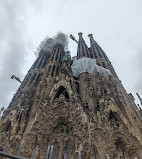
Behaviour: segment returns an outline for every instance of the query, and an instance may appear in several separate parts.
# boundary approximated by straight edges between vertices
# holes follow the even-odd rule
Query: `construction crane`
[[[14,79],[21,83],[23,82],[19,79],[19,78],[14,75],[13,76],[12,74],[11,79]]]
[[[78,45],[78,42],[72,34],[71,33],[70,38],[76,42]]]

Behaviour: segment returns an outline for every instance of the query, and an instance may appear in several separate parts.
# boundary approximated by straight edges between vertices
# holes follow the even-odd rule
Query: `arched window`
[[[96,47],[97,52],[99,57],[102,58],[102,56],[98,47]]]
[[[37,79],[36,77],[35,85],[38,85],[42,76],[42,73],[38,74]]]
[[[119,159],[124,159],[125,158],[124,145],[122,141],[120,140],[122,139],[117,139],[116,144],[115,142],[116,150],[116,158]]]
[[[97,49],[94,47],[93,46],[93,51],[95,58],[96,60],[97,58]]]
[[[56,76],[58,74],[59,66],[58,66],[56,70]]]
[[[45,67],[47,64],[49,60],[49,56],[50,56],[47,52],[46,54],[45,59],[42,65],[42,67]]]
[[[93,59],[93,53],[90,47],[89,50],[91,59],[92,57]]]
[[[79,83],[77,82],[75,82],[76,89],[79,94]]]
[[[104,68],[107,68],[104,62],[102,62]]]
[[[51,66],[52,65],[48,66],[48,69],[46,73],[46,77],[48,77],[49,73],[50,75]]]
[[[56,56],[55,60],[58,61],[59,49],[59,47],[56,52]]]
[[[34,75],[32,77],[31,82],[35,79],[36,75],[36,73],[34,73]]]
[[[54,64],[52,71],[51,76],[53,76],[55,68],[55,66]]]
[[[60,86],[57,93],[56,92],[55,100],[57,97],[58,99],[61,94],[65,96],[66,97],[64,98],[69,100],[69,95],[67,91],[67,89],[62,86]]]
[[[39,64],[38,62],[37,67],[38,69],[41,65],[44,59],[45,54],[42,54],[39,59]]]
[[[117,117],[117,113],[115,112],[110,111],[109,117],[108,120],[108,122],[109,120],[112,127],[116,127],[119,128],[120,127],[120,123]]]

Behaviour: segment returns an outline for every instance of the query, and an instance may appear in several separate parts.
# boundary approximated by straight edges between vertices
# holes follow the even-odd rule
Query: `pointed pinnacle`
[[[88,34],[89,39],[90,38],[93,38],[93,34]]]
[[[83,33],[81,32],[79,32],[78,35],[82,37]]]

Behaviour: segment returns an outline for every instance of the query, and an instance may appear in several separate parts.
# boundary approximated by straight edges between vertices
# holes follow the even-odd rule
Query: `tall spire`
[[[92,57],[96,59],[99,58],[104,58],[108,60],[108,59],[105,53],[104,52],[94,39],[93,36],[93,34],[89,34],[88,37],[90,38],[90,42],[91,48]]]
[[[64,48],[59,44],[57,45],[53,48],[53,49],[51,53],[51,58],[50,56],[49,62],[59,62],[60,63],[61,62],[61,58],[63,54],[64,50]]]
[[[105,53],[97,43],[94,39],[93,36],[93,34],[89,34],[88,36],[90,39],[90,44],[91,46],[90,50],[91,54],[91,58],[95,58],[97,60],[96,63],[101,66],[107,69],[109,69],[114,76],[117,77],[117,75],[112,65],[111,64],[111,63]]]
[[[49,60],[49,64],[46,70],[46,76],[47,78],[50,74],[53,78],[54,77],[57,75],[58,69],[59,66],[62,60],[62,57],[64,53],[64,49],[62,45],[60,44],[56,44],[58,45],[55,45],[51,53],[51,55]]]
[[[82,36],[82,33],[80,32],[78,33],[79,37],[78,48],[77,53],[77,57],[78,59],[84,57],[82,56],[89,57],[90,57],[90,54],[89,49],[86,44]]]

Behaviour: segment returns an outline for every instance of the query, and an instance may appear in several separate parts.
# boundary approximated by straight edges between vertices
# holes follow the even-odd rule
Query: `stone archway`
[[[73,92],[71,88],[70,82],[67,81],[63,79],[60,80],[53,86],[49,95],[51,103],[53,103],[53,102],[56,98],[60,98],[59,97],[62,93],[65,97],[65,99],[69,99],[67,100],[71,99],[71,97],[73,94]]]

